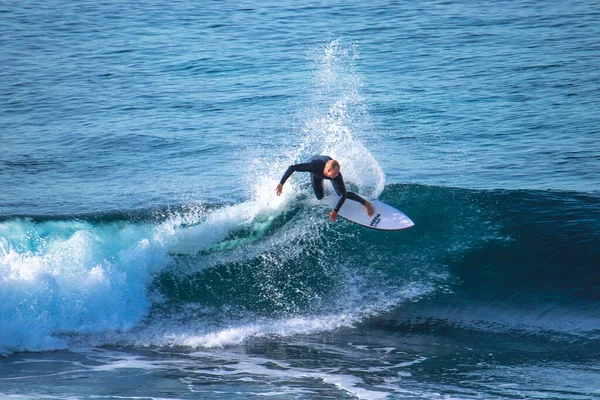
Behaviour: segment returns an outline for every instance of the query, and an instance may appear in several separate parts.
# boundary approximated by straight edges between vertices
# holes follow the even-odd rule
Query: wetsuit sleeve
[[[285,172],[280,181],[281,184],[283,185],[291,175],[295,172],[311,172],[311,167],[314,166],[310,163],[300,163],[302,164],[290,165],[288,168]]]
[[[340,207],[341,208],[345,201],[347,197],[347,191],[341,173],[336,177],[336,178],[332,180],[332,183],[336,192],[340,197],[339,201],[334,209],[335,212],[339,212]]]

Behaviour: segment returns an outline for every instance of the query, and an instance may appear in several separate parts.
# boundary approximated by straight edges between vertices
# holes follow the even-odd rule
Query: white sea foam
[[[51,222],[34,223],[23,219],[0,223],[0,229],[3,233],[0,251],[0,351],[23,350],[45,351],[67,347],[67,342],[59,336],[63,333],[93,333],[116,330],[127,330],[135,326],[147,313],[150,303],[146,295],[146,287],[152,277],[152,272],[169,262],[166,257],[150,239],[151,227],[126,223],[114,223],[95,225],[78,222]]]

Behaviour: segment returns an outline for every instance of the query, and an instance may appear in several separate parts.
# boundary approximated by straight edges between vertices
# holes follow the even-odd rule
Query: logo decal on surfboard
[[[370,223],[370,226],[376,228],[379,223],[380,223],[381,219],[381,215],[379,212],[373,219]]]

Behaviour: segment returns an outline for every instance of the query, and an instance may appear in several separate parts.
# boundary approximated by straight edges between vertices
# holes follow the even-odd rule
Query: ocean
[[[0,1],[0,399],[589,399],[600,398],[600,58],[600,4],[594,0],[573,1],[327,1],[43,1]],[[390,232],[367,229],[344,220],[328,221],[331,202],[314,199],[307,174],[294,173],[278,198],[274,189],[286,168],[317,153],[337,158],[349,189],[379,199],[405,212],[416,224],[410,229]]]

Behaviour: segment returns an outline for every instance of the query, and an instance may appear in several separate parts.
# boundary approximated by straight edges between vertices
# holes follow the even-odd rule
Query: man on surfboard
[[[276,188],[276,192],[277,196],[281,195],[286,180],[295,172],[311,172],[311,184],[317,199],[321,200],[324,196],[323,179],[331,180],[335,191],[340,197],[336,207],[329,213],[329,219],[334,222],[336,221],[338,212],[347,198],[358,202],[365,206],[369,216],[374,215],[374,209],[370,202],[365,200],[357,194],[346,190],[345,184],[340,169],[340,163],[328,156],[318,155],[320,156],[313,156],[308,163],[295,164],[288,167]]]

